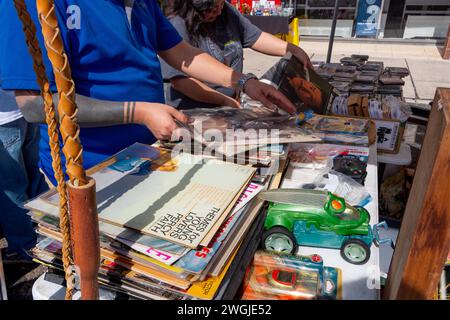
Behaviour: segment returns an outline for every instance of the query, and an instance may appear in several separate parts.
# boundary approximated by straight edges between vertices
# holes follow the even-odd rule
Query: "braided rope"
[[[78,110],[75,101],[75,85],[71,75],[71,70],[60,33],[53,0],[37,0],[37,6],[38,14],[41,25],[48,56],[52,64],[59,96],[58,113],[60,117],[60,130],[63,141],[63,149],[66,159],[66,171],[70,180],[74,186],[82,186],[88,183],[83,165],[82,154],[83,150],[79,138],[80,130],[76,118]]]
[[[33,60],[33,65],[44,103],[44,107],[46,115],[47,130],[49,138],[49,143],[52,159],[52,164],[59,194],[60,227],[63,237],[63,244],[62,253],[65,272],[65,277],[67,284],[66,299],[71,301],[75,282],[70,234],[70,223],[65,178],[62,169],[58,130],[58,121],[56,115],[49,83],[42,57],[42,53],[36,35],[36,28],[27,10],[24,0],[14,0],[15,7],[22,24],[25,35],[28,48]]]

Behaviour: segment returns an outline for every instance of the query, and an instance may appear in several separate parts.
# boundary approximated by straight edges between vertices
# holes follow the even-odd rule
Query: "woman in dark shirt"
[[[169,19],[184,40],[206,52],[219,61],[236,70],[242,72],[243,64],[244,48],[249,48],[262,53],[275,56],[283,56],[289,52],[296,56],[307,67],[312,67],[308,55],[300,48],[262,31],[254,25],[229,3],[224,0],[174,0],[169,7]],[[207,107],[226,106],[239,107],[237,94],[233,89],[220,87],[205,83],[190,77],[162,62],[162,70],[164,78],[170,81],[165,90],[167,103],[179,109],[186,109],[198,107]]]

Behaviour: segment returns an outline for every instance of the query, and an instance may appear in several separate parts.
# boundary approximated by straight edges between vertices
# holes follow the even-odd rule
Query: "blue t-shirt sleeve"
[[[0,30],[0,56],[1,82],[1,87],[6,90],[34,90],[39,91],[40,89],[36,80],[36,75],[33,68],[33,62],[26,43],[21,21],[18,17],[13,1],[0,1],[0,20],[3,26]],[[37,29],[37,36],[40,46],[47,75],[50,82],[52,91],[56,93],[56,87],[54,82],[54,78],[51,66],[44,44],[40,26],[37,16],[36,1],[32,0],[26,0],[27,9]],[[67,31],[64,24],[59,21],[62,36],[64,37]],[[59,10],[57,5],[56,10]]]
[[[181,37],[176,30],[164,15],[158,5],[155,5],[155,11],[154,15],[156,23],[157,29],[157,51],[163,51],[171,49],[182,41]]]

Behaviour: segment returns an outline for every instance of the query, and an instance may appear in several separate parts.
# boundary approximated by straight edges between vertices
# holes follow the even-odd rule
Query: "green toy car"
[[[380,227],[388,227],[385,223],[378,224],[371,228],[370,223],[370,216],[367,210],[362,207],[353,207],[346,203],[344,199],[326,191],[297,189],[277,189],[260,193],[259,197],[269,202],[267,215],[264,227],[265,231],[262,240],[262,245],[265,250],[286,253],[295,254],[299,245],[317,247],[340,249],[342,258],[351,264],[364,264],[370,259],[370,248],[372,243],[391,242],[391,240],[380,240],[378,233]]]

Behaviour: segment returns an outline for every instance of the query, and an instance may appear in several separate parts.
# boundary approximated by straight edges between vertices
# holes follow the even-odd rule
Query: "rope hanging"
[[[70,223],[68,207],[68,203],[65,180],[61,160],[61,152],[59,143],[58,124],[49,83],[43,61],[42,54],[36,35],[36,28],[27,10],[24,0],[14,0],[15,7],[22,24],[25,35],[28,48],[32,57],[34,70],[37,77],[37,81],[41,91],[41,95],[43,99],[46,118],[47,129],[52,160],[52,165],[57,185],[59,196],[60,227],[63,238],[62,256],[67,288],[65,298],[67,300],[71,300],[75,283],[75,277],[71,247],[70,228]]]
[[[37,0],[37,8],[39,19],[41,25],[48,56],[53,68],[59,97],[58,112],[60,119],[60,130],[63,141],[63,151],[66,158],[66,170],[70,180],[74,186],[82,186],[88,183],[82,161],[82,148],[79,137],[80,130],[77,121],[76,117],[78,110],[75,101],[75,85],[71,75],[71,70],[60,33],[53,0]]]

